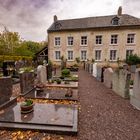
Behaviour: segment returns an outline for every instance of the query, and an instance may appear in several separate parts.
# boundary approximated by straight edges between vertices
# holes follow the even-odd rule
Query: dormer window
[[[119,25],[119,19],[120,18],[116,17],[112,19],[112,25]]]

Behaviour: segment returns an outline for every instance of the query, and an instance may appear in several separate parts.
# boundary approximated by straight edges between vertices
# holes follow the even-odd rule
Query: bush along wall
[[[0,55],[0,61],[2,62],[6,60],[11,60],[16,61],[24,59],[28,60],[32,60],[32,57],[28,56],[16,56],[4,55]]]

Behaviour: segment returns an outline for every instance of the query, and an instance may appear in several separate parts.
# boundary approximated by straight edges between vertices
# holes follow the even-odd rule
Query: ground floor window
[[[73,51],[68,51],[68,60],[73,60]]]
[[[126,58],[127,58],[131,55],[133,54],[133,50],[126,50]]]
[[[112,61],[117,59],[117,50],[110,50],[110,60]]]
[[[81,50],[81,60],[86,60],[87,58],[87,51],[83,50],[82,52]]]
[[[101,61],[101,50],[96,50],[95,53],[95,60],[99,61],[100,59]]]
[[[56,60],[60,60],[60,55],[61,57],[60,51],[55,51],[55,58]]]

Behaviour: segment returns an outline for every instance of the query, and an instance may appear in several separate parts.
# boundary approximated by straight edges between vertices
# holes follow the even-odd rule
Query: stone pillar
[[[136,69],[136,72],[134,78],[133,94],[130,96],[130,103],[135,107],[140,110],[140,68]]]
[[[10,77],[0,77],[0,105],[1,105],[6,102],[9,101],[12,94],[12,78]]]

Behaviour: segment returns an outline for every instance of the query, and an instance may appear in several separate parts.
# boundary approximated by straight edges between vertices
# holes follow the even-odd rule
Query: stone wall
[[[12,94],[12,78],[10,77],[0,77],[0,105],[1,105],[6,102],[9,101]]]
[[[140,110],[140,68],[136,69],[136,71],[134,79],[133,93],[133,94],[134,95],[130,96],[130,103],[135,107]]]
[[[115,70],[113,74],[112,87],[113,91],[117,93],[119,95],[125,98],[128,98],[129,96],[129,83],[131,76],[131,74],[127,71],[122,69],[118,69],[116,70]]]
[[[112,88],[113,75],[113,71],[112,68],[107,68],[105,69],[103,75],[104,73],[104,82],[105,86],[109,87],[107,88]]]

